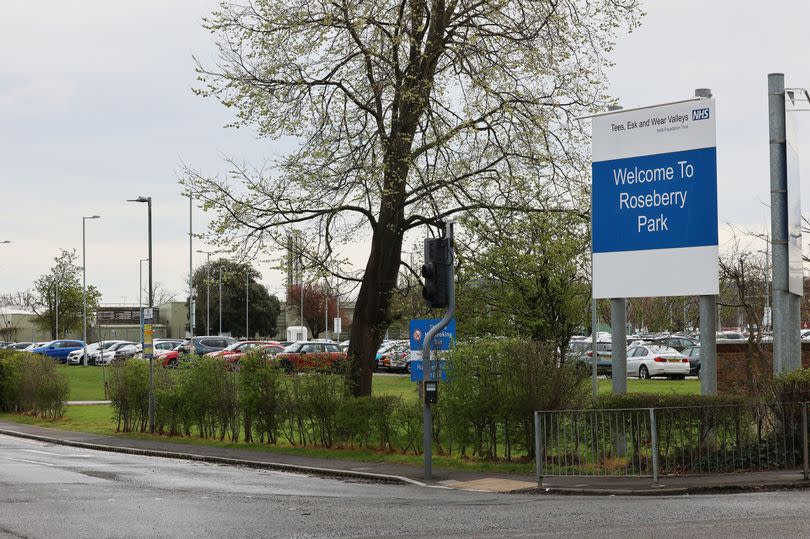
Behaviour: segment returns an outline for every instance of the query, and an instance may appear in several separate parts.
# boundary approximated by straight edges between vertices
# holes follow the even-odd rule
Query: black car
[[[693,346],[683,350],[682,353],[688,357],[690,365],[690,375],[700,377],[700,346]]]

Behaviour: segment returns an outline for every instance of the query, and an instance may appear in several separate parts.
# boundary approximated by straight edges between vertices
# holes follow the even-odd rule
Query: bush
[[[0,358],[0,409],[11,412],[31,414],[41,418],[54,419],[61,417],[64,413],[64,401],[69,397],[69,383],[65,375],[57,371],[55,362],[50,358],[17,352],[6,351]]]
[[[283,400],[282,392],[282,373],[280,369],[268,362],[262,354],[254,353],[240,358],[239,386],[239,402],[243,417],[243,427],[246,442],[252,442],[254,433],[258,436],[260,442],[275,443],[281,427],[280,423],[283,416],[280,407]]]
[[[145,431],[148,421],[148,396],[149,392],[148,373],[148,363],[140,360],[127,360],[122,362],[115,362],[110,366],[108,383],[110,400],[115,412],[114,418],[117,423],[117,430],[122,432]]]
[[[493,459],[503,455],[509,461],[515,451],[532,454],[534,434],[533,423],[533,411],[584,407],[589,399],[587,374],[573,362],[560,366],[553,345],[520,340],[489,339],[460,344],[450,355],[448,362],[448,383],[443,385],[443,395],[439,400],[437,424],[447,429],[446,436],[450,452],[455,446],[464,456],[469,448],[478,458]],[[434,433],[437,442],[441,437]]]
[[[810,369],[800,369],[795,371],[778,375],[773,380],[771,384],[769,394],[765,396],[776,402],[806,402],[810,401]]]

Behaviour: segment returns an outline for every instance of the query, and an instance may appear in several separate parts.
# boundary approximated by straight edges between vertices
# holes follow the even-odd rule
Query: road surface
[[[588,536],[599,537],[797,537],[810,535],[810,491],[667,497],[603,497],[504,495],[433,488],[365,483],[169,459],[90,451],[0,435],[0,537],[336,537],[347,536],[482,537]]]

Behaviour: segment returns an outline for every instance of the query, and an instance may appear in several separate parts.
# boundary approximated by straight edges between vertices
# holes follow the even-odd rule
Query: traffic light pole
[[[438,324],[430,329],[423,342],[422,356],[423,390],[423,442],[424,464],[424,479],[429,481],[432,477],[432,411],[428,396],[427,386],[430,378],[431,368],[431,345],[434,337],[442,331],[451,321],[455,312],[455,306],[454,261],[452,245],[453,235],[453,221],[446,221],[446,237],[449,241],[449,245],[446,262],[447,266],[448,291],[448,309],[445,315]],[[439,369],[437,369],[435,384],[440,378]]]

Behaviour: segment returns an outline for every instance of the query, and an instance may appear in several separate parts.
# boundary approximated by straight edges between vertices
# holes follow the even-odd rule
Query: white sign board
[[[787,179],[787,192],[788,228],[787,232],[788,242],[788,257],[789,275],[788,286],[789,292],[799,296],[803,296],[803,275],[801,215],[801,210],[798,137],[796,128],[795,113],[791,110],[794,106],[790,99],[785,99],[786,109],[785,113],[786,127]]]
[[[718,240],[715,105],[713,99],[699,99],[684,102],[606,114],[593,118],[592,199],[593,294],[595,298],[615,298],[718,294]]]
[[[342,319],[339,317],[334,317],[333,320],[333,331],[339,336],[342,331]]]

